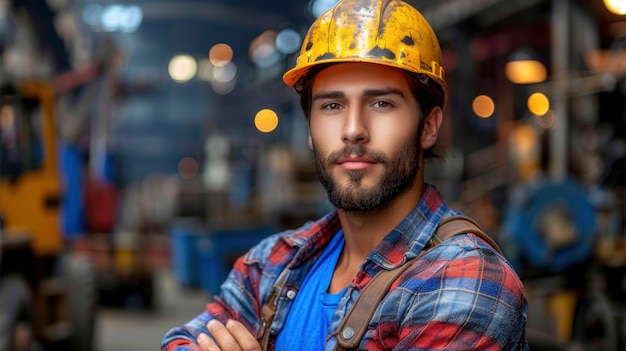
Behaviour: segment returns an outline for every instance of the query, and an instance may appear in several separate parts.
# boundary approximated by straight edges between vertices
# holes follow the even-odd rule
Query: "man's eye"
[[[373,105],[374,107],[379,108],[384,108],[392,106],[388,101],[376,101]]]
[[[321,108],[331,110],[337,109],[341,106],[337,103],[333,102],[326,104]]]

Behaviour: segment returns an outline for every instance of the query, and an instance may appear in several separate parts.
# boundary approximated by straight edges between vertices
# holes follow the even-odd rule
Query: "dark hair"
[[[419,131],[423,130],[424,116],[428,115],[434,107],[438,106],[443,109],[445,95],[441,86],[426,75],[407,72],[405,74],[410,89],[420,109],[418,118],[421,118]],[[301,80],[296,84],[300,84],[302,88],[299,92],[300,96],[300,106],[308,122],[311,116],[312,92],[312,85],[313,79],[318,73],[332,64],[323,64],[311,68]],[[436,145],[424,150],[424,159],[436,158],[440,158]]]
[[[326,68],[332,64],[321,64],[311,68],[307,72],[296,84],[302,87],[296,91],[300,94],[300,105],[303,112],[307,121],[309,122],[311,114],[312,94],[312,86],[313,78],[321,71]]]
[[[434,107],[444,108],[444,93],[442,87],[430,78],[422,74],[406,73],[409,88],[417,102],[418,107],[421,111],[420,119],[420,126],[419,130],[422,131],[424,123],[424,117],[430,114]],[[437,144],[424,150],[424,160],[435,159],[441,159],[442,157]]]

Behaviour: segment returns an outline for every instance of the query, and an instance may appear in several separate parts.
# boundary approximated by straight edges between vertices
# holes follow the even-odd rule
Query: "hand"
[[[242,323],[234,320],[228,320],[225,325],[217,320],[212,320],[207,323],[207,328],[215,340],[215,341],[205,334],[200,334],[197,339],[199,345],[206,351],[262,351],[261,347],[254,335],[250,333]]]

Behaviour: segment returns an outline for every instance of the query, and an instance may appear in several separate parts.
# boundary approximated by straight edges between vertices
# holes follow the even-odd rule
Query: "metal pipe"
[[[564,179],[567,173],[567,151],[569,123],[568,103],[569,71],[569,28],[570,6],[569,0],[553,0],[552,4],[551,23],[551,33],[552,39],[551,54],[552,60],[551,60],[553,80],[552,93],[553,98],[552,109],[556,117],[556,121],[554,125],[550,130],[550,153],[549,176],[552,181],[558,181]]]

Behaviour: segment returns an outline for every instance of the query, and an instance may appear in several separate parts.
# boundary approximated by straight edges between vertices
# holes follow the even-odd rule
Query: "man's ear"
[[[427,149],[431,147],[436,143],[439,130],[442,122],[443,116],[443,112],[441,108],[436,105],[425,118],[421,138],[421,145],[422,149]]]
[[[308,145],[310,150],[312,151],[313,149],[313,145],[312,138],[310,133],[309,131],[308,138]]]

